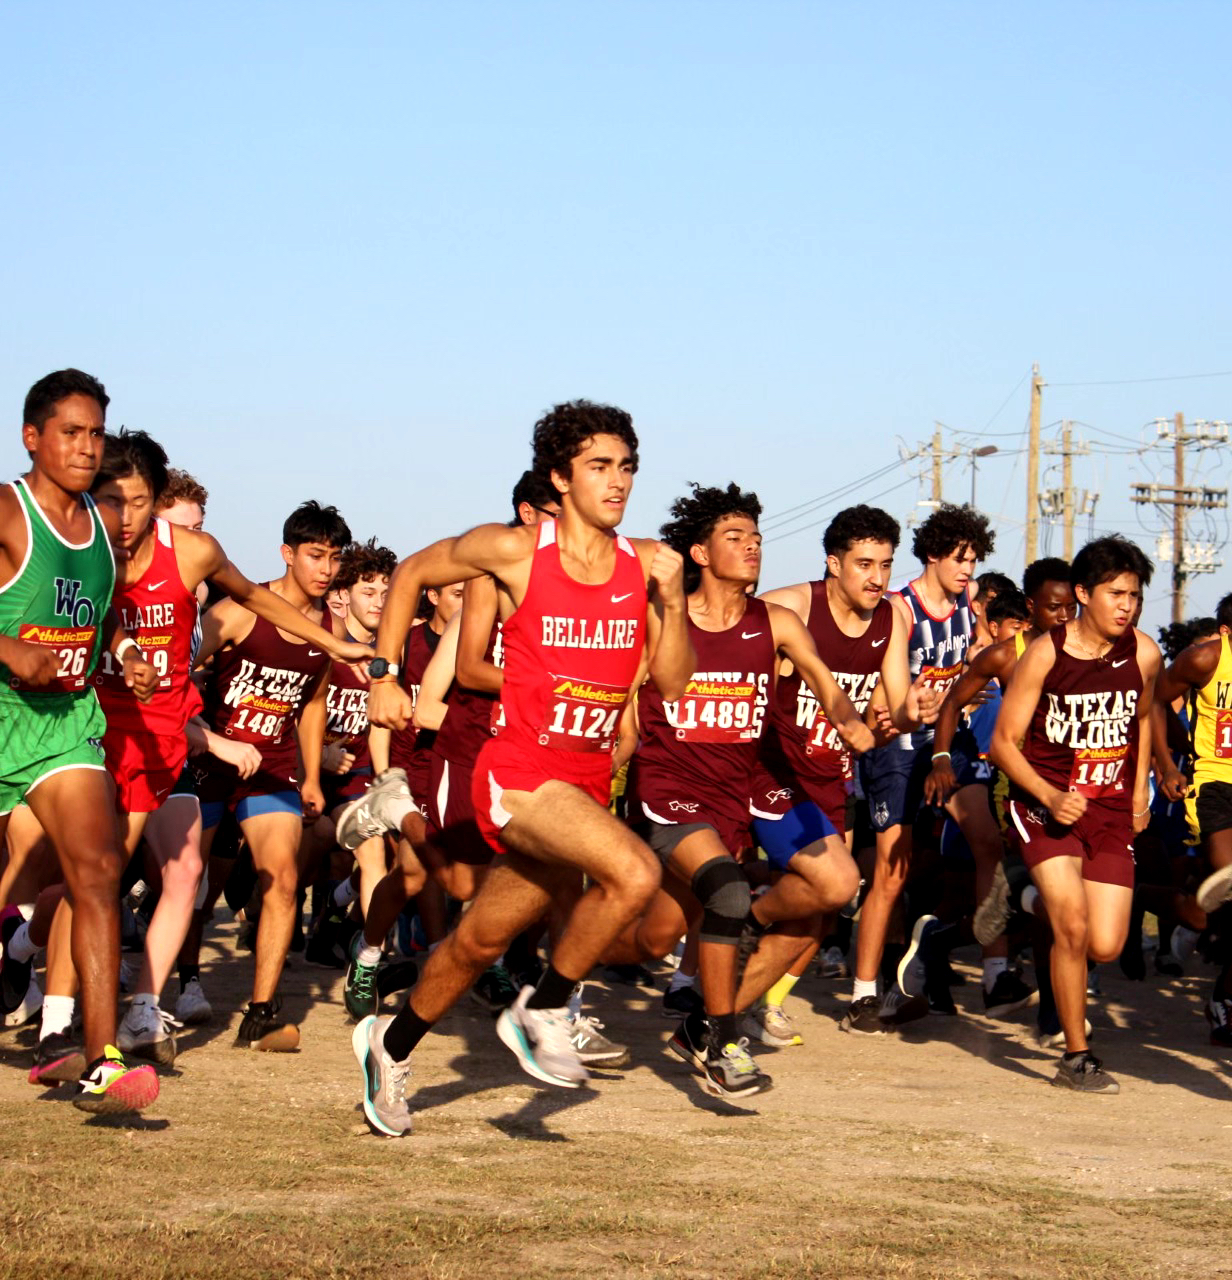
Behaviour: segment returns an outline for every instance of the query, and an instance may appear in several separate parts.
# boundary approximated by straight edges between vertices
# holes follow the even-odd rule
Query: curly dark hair
[[[932,558],[943,559],[965,548],[974,550],[977,561],[986,560],[995,547],[995,535],[989,526],[989,518],[966,503],[960,506],[944,502],[916,529],[911,550],[924,566]]]
[[[580,399],[554,406],[535,424],[532,442],[532,470],[550,480],[553,470],[567,476],[571,471],[572,460],[581,452],[587,441],[600,434],[614,435],[629,447],[634,472],[638,465],[638,438],[633,428],[631,415],[622,409]]]
[[[896,549],[900,541],[901,529],[899,522],[884,510],[863,504],[859,504],[844,509],[835,515],[823,534],[822,543],[826,555],[838,555],[849,550],[858,541],[886,542]]]
[[[691,481],[692,495],[678,498],[669,509],[672,519],[660,527],[660,538],[683,557],[685,585],[687,591],[695,590],[700,580],[700,568],[690,555],[690,548],[708,538],[721,520],[732,515],[748,516],[756,524],[763,508],[756,493],[742,491],[733,481],[725,488],[712,487],[704,488]]]
[[[209,492],[189,472],[170,467],[167,472],[167,483],[155,504],[156,512],[168,509],[181,501],[198,504],[204,516]]]
[[[348,590],[358,582],[383,576],[390,578],[398,564],[397,557],[393,551],[377,544],[376,538],[372,537],[365,543],[353,543],[346,547],[340,559],[339,569],[333,583],[333,590]]]
[[[94,398],[105,415],[110,400],[102,383],[91,375],[73,367],[48,374],[34,384],[27,393],[23,409],[23,423],[31,424],[41,431],[46,422],[54,412],[56,403],[76,393]]]
[[[1072,562],[1070,580],[1074,587],[1082,586],[1089,592],[1102,583],[1110,581],[1125,573],[1132,573],[1138,577],[1141,589],[1150,583],[1154,567],[1152,562],[1133,541],[1119,534],[1113,534],[1088,542],[1077,554]]]
[[[104,484],[136,474],[149,485],[154,506],[158,503],[168,483],[168,459],[165,450],[145,431],[130,431],[122,427],[118,433],[106,433],[104,440],[103,458],[90,491],[95,494]]]
[[[1071,569],[1070,563],[1060,557],[1046,557],[1037,560],[1026,566],[1022,581],[1022,591],[1029,600],[1039,591],[1046,582],[1058,582],[1069,584]]]

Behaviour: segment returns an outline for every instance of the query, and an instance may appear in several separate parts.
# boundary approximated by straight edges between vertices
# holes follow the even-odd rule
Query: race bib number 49
[[[1129,752],[1125,747],[1110,748],[1083,748],[1075,752],[1069,783],[1069,790],[1089,798],[1100,798],[1123,793],[1125,789],[1123,775]]]
[[[78,691],[86,687],[88,676],[87,671],[94,648],[97,628],[93,626],[77,627],[58,627],[30,623],[20,625],[17,635],[19,640],[51,650],[56,656],[58,664],[54,681],[34,689],[16,677],[11,680],[13,689],[41,693],[61,693]]]
[[[620,717],[628,695],[627,688],[553,675],[548,697],[545,718],[539,728],[538,739],[539,745],[577,752],[610,752],[616,739]]]
[[[682,697],[674,703],[664,704],[667,718],[677,740],[701,743],[730,743],[752,740],[760,735],[763,712],[756,704],[757,687],[751,682],[726,682],[690,679]]]

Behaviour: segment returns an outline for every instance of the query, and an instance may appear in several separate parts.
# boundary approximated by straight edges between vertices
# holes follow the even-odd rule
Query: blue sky
[[[212,490],[209,523],[247,573],[274,573],[282,517],[308,495],[338,504],[360,537],[375,533],[401,553],[484,518],[502,518],[537,415],[554,401],[583,395],[628,407],[642,435],[643,471],[625,528],[650,534],[689,479],[757,489],[769,518],[890,466],[944,422],[948,447],[995,443],[1002,452],[981,461],[978,496],[1001,530],[995,566],[1021,571],[1025,427],[1031,361],[1042,365],[1045,424],[1072,417],[1088,441],[1128,450],[1155,417],[1232,418],[1228,331],[1229,11],[1225,5],[522,4],[7,5],[0,17],[7,72],[0,86],[0,140],[6,160],[1,368],[12,411],[8,471],[23,469],[16,421],[26,387],[48,369],[74,363],[104,378],[113,397],[111,422],[149,430]],[[1076,483],[1101,491],[1095,527],[1142,533],[1127,487],[1171,464],[1162,454],[1126,452],[1077,460]],[[770,586],[819,572],[818,524],[769,543],[763,581]],[[924,493],[906,462],[856,488],[840,502],[877,499],[904,520]],[[1211,607],[1227,572],[1191,584],[1190,613]],[[961,459],[946,466],[946,497],[967,498],[971,473]],[[1148,624],[1167,619],[1166,565],[1151,590]],[[1203,457],[1211,483],[1227,483],[1227,449]]]

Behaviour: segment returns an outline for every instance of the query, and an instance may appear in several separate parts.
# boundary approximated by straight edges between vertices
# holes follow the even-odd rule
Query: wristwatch
[[[376,657],[369,662],[368,671],[370,679],[380,679],[386,676],[396,677],[400,675],[401,667],[399,663],[392,663],[381,657]]]

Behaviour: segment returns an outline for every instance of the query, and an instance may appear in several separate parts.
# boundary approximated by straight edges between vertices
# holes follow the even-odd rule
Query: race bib
[[[680,700],[664,704],[668,723],[674,731],[677,740],[701,743],[733,743],[750,741],[760,736],[764,710],[757,705],[757,686],[751,681],[726,682],[691,678]]]
[[[170,646],[174,637],[170,634],[143,635],[134,637],[142,655],[154,668],[159,678],[157,687],[162,689],[171,687],[171,673]],[[123,680],[123,660],[117,661],[109,650],[104,650],[101,656],[99,670],[95,677],[95,683],[101,685],[107,680]]]
[[[1075,751],[1068,789],[1088,798],[1098,799],[1124,793],[1125,789],[1123,774],[1128,757],[1128,748],[1123,746],[1106,748],[1083,748]]]
[[[806,745],[806,754],[812,756],[833,755],[838,757],[843,778],[851,778],[853,774],[851,755],[841,737],[823,712],[818,711]]]
[[[10,684],[13,689],[26,692],[54,694],[79,691],[85,688],[88,679],[87,672],[97,633],[97,627],[58,627],[28,623],[19,625],[17,637],[21,641],[51,650],[57,657],[57,668],[54,680],[45,686],[33,687],[16,677],[11,677]]]
[[[1220,759],[1232,759],[1232,710],[1217,710],[1215,716],[1214,757]]]
[[[275,742],[280,739],[287,717],[293,709],[293,705],[285,700],[252,693],[240,702],[234,709],[224,729],[226,736],[254,744]]]
[[[571,751],[591,753],[610,752],[617,736],[620,716],[628,696],[628,688],[552,675],[545,717],[538,730],[538,743],[542,746]]]
[[[939,697],[943,698],[962,672],[962,663],[957,663],[948,667],[923,666],[920,673],[922,678],[921,687],[936,689]]]
[[[497,736],[506,723],[504,713],[503,704],[498,698],[492,705],[489,720],[489,728],[490,732],[493,736]]]

